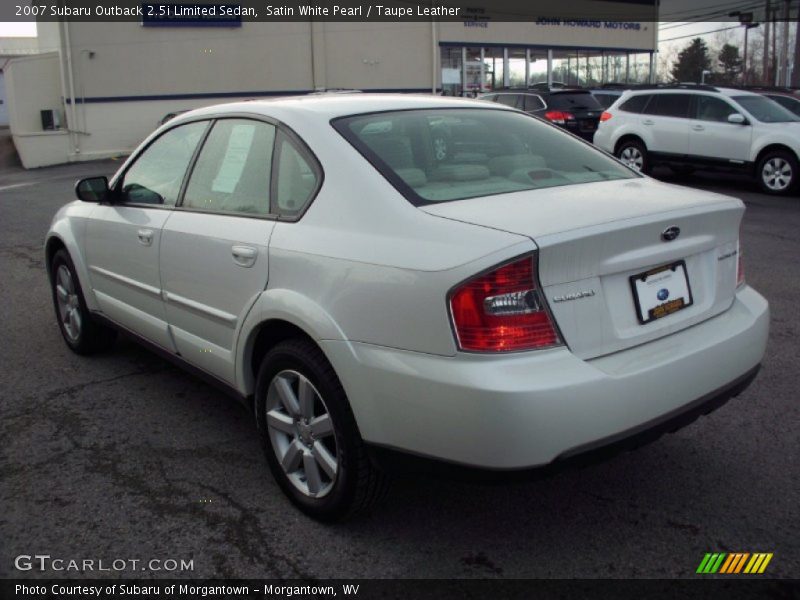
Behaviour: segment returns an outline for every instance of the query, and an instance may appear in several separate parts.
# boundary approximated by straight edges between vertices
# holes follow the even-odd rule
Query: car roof
[[[199,117],[236,113],[261,114],[265,116],[271,116],[291,114],[308,116],[328,120],[344,116],[387,111],[433,108],[492,108],[499,109],[501,105],[487,103],[476,100],[429,95],[401,94],[320,94],[300,96],[290,96],[219,104],[201,108],[180,115],[175,122],[195,119]]]
[[[649,87],[637,89],[626,90],[624,95],[630,95],[670,93],[717,93],[728,97],[735,96],[760,96],[761,94],[742,89],[706,86],[699,86],[696,88],[686,85],[681,86]]]

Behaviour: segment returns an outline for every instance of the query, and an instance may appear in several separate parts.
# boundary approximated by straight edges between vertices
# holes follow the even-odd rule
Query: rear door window
[[[515,94],[499,94],[497,98],[497,102],[504,105],[514,108],[517,108],[519,103],[519,96]]]
[[[633,113],[642,113],[652,96],[647,94],[642,94],[633,96],[621,104],[618,108],[623,111]]]
[[[652,99],[643,112],[650,115],[659,116],[681,118],[688,118],[692,95],[688,94],[668,94],[655,94]]]
[[[545,105],[543,101],[539,96],[533,95],[525,95],[524,98],[524,110],[529,112],[536,111],[544,109]]]

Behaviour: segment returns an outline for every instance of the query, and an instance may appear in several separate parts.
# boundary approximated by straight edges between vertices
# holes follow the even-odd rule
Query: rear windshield
[[[561,110],[566,110],[570,109],[577,110],[601,110],[602,106],[592,93],[588,92],[566,92],[559,93],[551,94],[547,100],[548,106],[550,108]]]
[[[734,96],[732,99],[738,103],[748,111],[758,121],[770,123],[781,122],[789,122],[800,121],[800,118],[782,106],[771,100],[762,96],[754,96]]]
[[[412,204],[419,205],[513,192],[592,182],[636,178],[637,174],[595,148],[540,120],[522,113],[498,109],[426,109],[379,113],[340,118],[333,122],[334,127],[386,177]]]

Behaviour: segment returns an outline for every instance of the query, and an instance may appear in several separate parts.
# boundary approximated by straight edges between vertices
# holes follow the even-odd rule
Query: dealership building
[[[562,82],[569,85],[596,86],[611,83],[647,83],[654,77],[654,54],[657,44],[657,18],[653,6],[651,21],[613,21],[550,20],[512,22],[475,18],[453,21],[361,22],[297,21],[291,22],[161,23],[156,26],[141,22],[39,22],[38,27],[38,53],[10,59],[4,69],[8,117],[15,145],[25,168],[127,154],[170,113],[231,100],[262,98],[339,88],[378,92],[427,93],[468,96],[500,87]]]

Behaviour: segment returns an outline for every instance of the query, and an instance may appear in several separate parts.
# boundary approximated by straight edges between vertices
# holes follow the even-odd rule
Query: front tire
[[[774,195],[783,195],[789,193],[797,186],[799,170],[797,158],[791,153],[787,151],[776,150],[766,153],[759,161],[756,172],[756,176],[761,189],[766,193]]]
[[[64,340],[69,348],[77,354],[88,355],[106,350],[112,345],[116,337],[116,332],[93,319],[86,305],[83,293],[71,258],[66,250],[62,248],[54,254],[51,264],[51,288],[57,321]]]
[[[384,496],[388,488],[388,479],[370,461],[343,388],[332,367],[318,347],[305,339],[290,339],[277,345],[264,357],[257,376],[255,400],[257,423],[262,445],[272,474],[283,491],[296,506],[313,518],[327,522],[342,520],[368,508]]]
[[[641,141],[633,139],[629,139],[620,144],[616,153],[617,158],[627,166],[638,172],[645,173],[649,172],[650,166],[647,153],[647,149]]]

